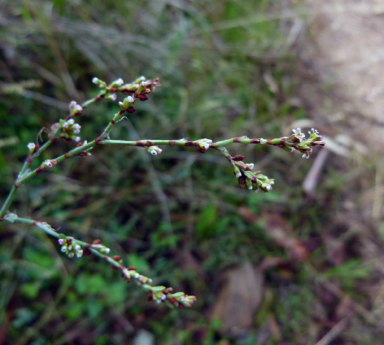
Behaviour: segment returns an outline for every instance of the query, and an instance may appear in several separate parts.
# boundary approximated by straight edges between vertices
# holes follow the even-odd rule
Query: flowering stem
[[[186,295],[182,292],[172,294],[172,288],[166,288],[163,286],[154,286],[147,284],[152,282],[152,279],[139,274],[134,267],[124,267],[119,261],[121,260],[119,256],[116,256],[112,258],[105,254],[107,248],[99,243],[90,244],[58,233],[47,223],[19,217],[15,213],[10,213],[2,219],[11,223],[18,222],[33,225],[41,229],[47,234],[64,242],[70,239],[71,248],[73,248],[77,245],[82,247],[97,256],[103,259],[116,269],[121,270],[123,278],[128,282],[133,278],[144,290],[149,291],[149,298],[158,302],[156,303],[165,302],[170,308],[177,307],[182,308],[185,306],[189,307],[196,301],[196,297]],[[81,251],[80,258],[82,255],[83,251]],[[73,253],[71,257],[74,257]]]

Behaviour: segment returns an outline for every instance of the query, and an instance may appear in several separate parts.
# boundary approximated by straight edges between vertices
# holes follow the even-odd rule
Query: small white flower
[[[80,129],[74,129],[73,133],[75,134],[79,134],[80,133]]]
[[[110,248],[105,248],[104,252],[107,254],[110,252]]]
[[[148,279],[148,283],[152,283],[154,281],[152,279]]]
[[[124,82],[122,78],[120,78],[116,80],[115,83],[116,85],[120,86],[124,84]]]
[[[298,127],[297,129],[292,129],[293,133],[294,133],[294,137],[298,139],[301,142],[304,138],[305,140],[305,136],[304,133],[301,132],[301,128]]]
[[[157,300],[156,303],[159,304],[161,303],[161,300]]]
[[[126,99],[127,102],[129,103],[133,103],[134,102],[134,98],[132,96],[128,96]]]
[[[166,295],[162,294],[161,297],[160,297],[163,302],[166,298]]]
[[[36,145],[33,143],[28,143],[27,146],[28,149],[32,151],[33,150],[34,150]]]
[[[145,88],[147,86],[147,82],[145,81],[143,81],[139,84],[141,84],[141,86]]]
[[[99,84],[99,79],[96,77],[95,76],[92,80],[92,83],[97,84]]]
[[[73,125],[74,123],[74,119],[70,119],[66,122],[70,125]]]
[[[140,76],[139,79],[141,79],[143,81],[146,79],[145,76]]]
[[[309,159],[310,155],[305,153],[302,155],[302,158],[307,159]]]
[[[240,178],[242,176],[241,172],[236,172],[235,174],[236,178]]]
[[[78,136],[76,136],[74,139],[75,142],[78,142],[82,139]]]
[[[266,144],[267,142],[267,140],[262,138],[260,138],[260,144]]]
[[[68,255],[69,258],[72,258],[76,255],[72,252],[70,252]]]
[[[134,86],[137,90],[139,86],[139,84],[134,84]]]
[[[44,165],[49,168],[52,168],[53,165],[52,164],[50,161],[46,161],[45,163],[44,161]]]
[[[181,296],[179,300],[180,302],[184,302],[185,298],[184,300],[184,296]]]
[[[111,94],[109,97],[110,100],[115,101],[117,97],[116,94]]]
[[[65,253],[67,250],[66,246],[62,246],[64,247],[61,247],[61,252]]]
[[[254,189],[253,188],[251,184],[248,188],[250,190]]]
[[[77,130],[77,129],[80,130],[81,126],[78,124],[74,124],[74,129]]]
[[[135,273],[134,278],[137,279],[139,278],[139,274],[137,273]]]
[[[247,164],[250,169],[252,170],[254,167],[254,163],[251,163]]]
[[[83,250],[80,250],[76,253],[76,257],[80,258],[83,254]]]
[[[81,246],[77,244],[74,246],[74,250],[77,251],[79,251],[81,248]]]
[[[77,104],[76,104],[75,108],[76,112],[80,112],[84,109],[83,108],[81,105]]]
[[[153,155],[157,155],[162,153],[162,149],[161,149],[157,146],[149,146],[147,149],[150,154]]]
[[[268,185],[267,183],[266,188],[268,191],[271,189],[271,185],[269,184]]]
[[[68,128],[69,124],[68,126],[68,122],[66,122],[63,124],[63,128]]]
[[[59,245],[63,245],[65,242],[65,240],[63,239],[58,239],[58,241]]]

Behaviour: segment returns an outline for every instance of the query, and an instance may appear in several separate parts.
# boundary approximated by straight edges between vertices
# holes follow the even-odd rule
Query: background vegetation
[[[228,148],[232,154],[243,154],[269,177],[276,179],[274,191],[264,194],[240,190],[227,162],[215,152],[200,154],[193,150],[165,148],[161,156],[151,157],[143,148],[103,147],[94,151],[91,157],[70,159],[47,173],[40,175],[21,188],[11,208],[20,216],[47,221],[55,227],[86,241],[97,238],[144,274],[156,278],[156,283],[169,285],[198,297],[197,305],[187,310],[173,310],[148,302],[144,293],[134,285],[128,284],[99,259],[71,260],[60,254],[56,242],[37,229],[25,226],[0,224],[0,344],[143,344],[143,329],[155,338],[155,344],[314,344],[343,320],[354,327],[344,327],[331,344],[375,344],[381,332],[374,314],[366,310],[373,305],[367,294],[367,287],[375,278],[375,267],[362,259],[358,234],[343,220],[342,211],[350,211],[344,201],[351,192],[350,184],[357,189],[369,179],[371,166],[367,161],[364,168],[335,159],[325,167],[314,196],[304,195],[301,185],[313,162],[274,148],[234,145]],[[163,86],[150,95],[150,100],[137,106],[137,112],[114,128],[113,138],[188,139],[209,138],[217,140],[240,135],[271,138],[289,134],[297,121],[311,118],[296,92],[302,76],[300,64],[293,58],[291,14],[287,15],[283,2],[265,0],[201,1],[74,1],[15,0],[0,2],[0,75],[1,79],[0,128],[0,192],[4,199],[27,153],[26,144],[34,140],[36,133],[65,116],[70,100],[83,101],[99,91],[91,82],[94,75],[109,82],[119,77],[128,82],[141,75],[151,78],[160,77]],[[217,298],[221,273],[248,261],[262,273],[265,283],[254,292],[264,298],[248,329],[240,332],[220,332],[220,322],[212,321],[210,314]],[[82,139],[92,139],[101,131],[118,108],[113,102],[102,102],[88,108],[81,117]],[[52,158],[74,143],[56,142],[41,158]],[[331,136],[327,118],[316,118],[316,128]],[[276,228],[282,229],[283,239],[279,241]],[[285,245],[294,238],[294,246]]]

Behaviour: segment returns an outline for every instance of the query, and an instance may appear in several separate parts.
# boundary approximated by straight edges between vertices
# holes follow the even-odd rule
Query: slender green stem
[[[0,220],[4,215],[5,213],[8,209],[11,204],[15,193],[16,193],[17,189],[14,184],[11,190],[1,209],[0,212]]]

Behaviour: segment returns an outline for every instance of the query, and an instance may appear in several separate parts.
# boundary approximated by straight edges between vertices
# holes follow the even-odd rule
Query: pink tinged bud
[[[161,296],[161,300],[164,301],[166,299],[166,295],[162,294]]]
[[[248,188],[250,190],[254,189],[253,188],[251,184]]]
[[[53,165],[52,164],[50,161],[47,161],[43,164],[48,168],[52,168]]]
[[[241,172],[236,172],[235,174],[236,178],[240,178],[242,176]]]
[[[61,247],[61,252],[65,253],[67,250],[66,246],[62,246],[64,247]]]
[[[116,94],[111,94],[109,97],[110,100],[115,101],[117,97]]]
[[[68,255],[69,258],[72,258],[76,255],[72,252],[70,252]]]
[[[69,125],[68,122],[66,122],[63,124],[63,128],[68,128]]]
[[[141,86],[145,88],[147,86],[147,82],[145,81],[143,81],[139,84],[141,84]]]
[[[76,112],[81,112],[83,109],[84,108],[80,105],[76,104],[75,108]]]
[[[65,242],[65,240],[63,239],[59,239],[58,241],[59,245],[63,245]]]
[[[184,300],[184,296],[181,296],[179,300],[181,303],[184,302],[185,298]]]
[[[78,136],[76,136],[74,139],[75,142],[78,142],[82,139]]]

